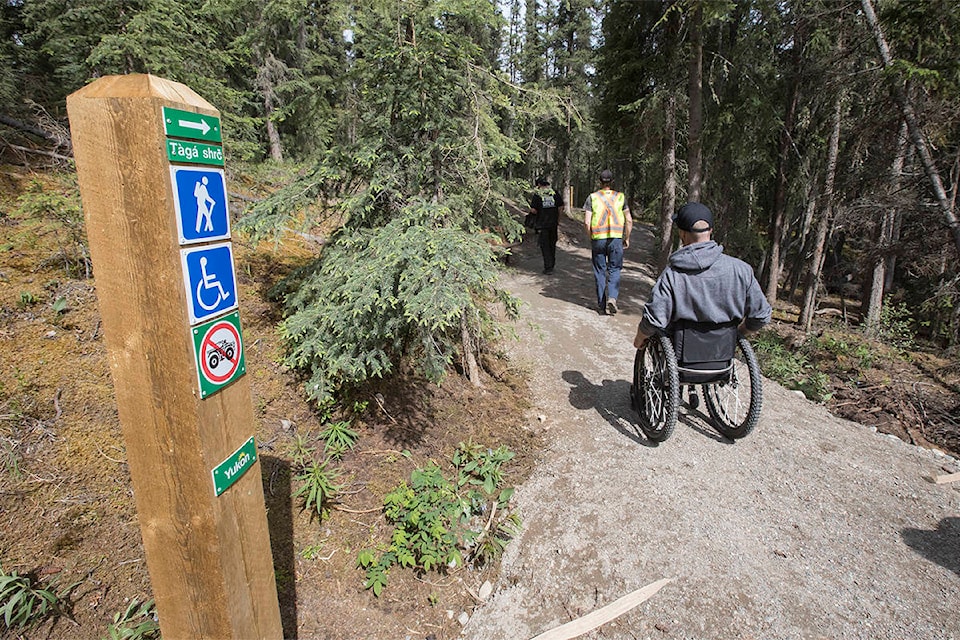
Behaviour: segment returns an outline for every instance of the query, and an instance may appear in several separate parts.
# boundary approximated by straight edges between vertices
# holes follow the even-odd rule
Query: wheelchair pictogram
[[[185,285],[188,296],[188,308],[191,326],[237,306],[235,275],[231,242],[201,247],[180,249]]]
[[[219,306],[221,302],[229,298],[230,292],[225,290],[222,284],[217,278],[216,274],[209,274],[207,270],[208,260],[206,257],[200,257],[199,262],[201,273],[201,279],[197,286],[196,293],[196,299],[200,307],[207,311],[213,311]],[[210,299],[215,294],[213,302],[209,304],[205,301]],[[212,295],[209,291],[213,291]]]

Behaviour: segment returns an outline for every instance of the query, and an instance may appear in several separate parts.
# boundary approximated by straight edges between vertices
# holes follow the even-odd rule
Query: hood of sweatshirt
[[[682,247],[670,256],[669,263],[675,269],[686,272],[694,272],[703,270],[710,267],[719,259],[723,252],[723,247],[711,240],[705,242],[695,243]]]

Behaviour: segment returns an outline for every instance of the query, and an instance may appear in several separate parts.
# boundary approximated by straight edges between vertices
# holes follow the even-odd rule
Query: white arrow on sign
[[[181,127],[186,128],[199,129],[205,136],[211,128],[202,118],[199,123],[193,121],[180,119],[177,124]]]

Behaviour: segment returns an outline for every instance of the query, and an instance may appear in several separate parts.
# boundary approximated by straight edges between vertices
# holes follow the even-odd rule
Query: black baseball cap
[[[608,183],[612,182],[614,178],[613,173],[609,169],[605,169],[600,172],[599,178],[601,182]]]
[[[549,185],[549,181],[546,177],[542,176],[540,176],[536,178],[535,183],[536,186],[545,186]]]
[[[674,222],[678,228],[684,231],[692,231],[695,224],[700,221],[706,221],[709,225],[704,229],[699,229],[696,231],[705,231],[713,228],[713,215],[709,208],[702,204],[695,202],[690,202],[681,207],[673,218]]]

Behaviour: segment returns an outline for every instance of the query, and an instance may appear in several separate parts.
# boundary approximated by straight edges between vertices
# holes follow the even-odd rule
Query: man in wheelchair
[[[750,266],[744,262],[723,253],[723,247],[712,240],[713,216],[709,208],[700,203],[686,203],[673,218],[678,229],[682,247],[671,255],[667,266],[656,281],[643,313],[634,342],[635,348],[642,348],[649,337],[659,333],[670,334],[677,323],[727,325],[734,323],[744,335],[757,331],[770,321],[772,310]]]
[[[695,408],[699,401],[694,385],[704,385],[709,412],[718,430],[732,438],[742,437],[751,431],[759,416],[760,398],[760,372],[752,351],[742,336],[757,331],[770,321],[772,311],[751,268],[747,263],[723,253],[723,247],[712,240],[713,214],[701,203],[687,203],[673,216],[683,246],[670,256],[668,264],[657,280],[646,304],[634,340],[634,346],[638,349],[631,398],[641,417],[640,426],[652,440],[660,441],[669,436],[673,428],[681,385],[688,386],[691,406]],[[746,361],[748,370],[736,371],[736,358]],[[648,340],[655,336],[653,348],[648,348]]]

